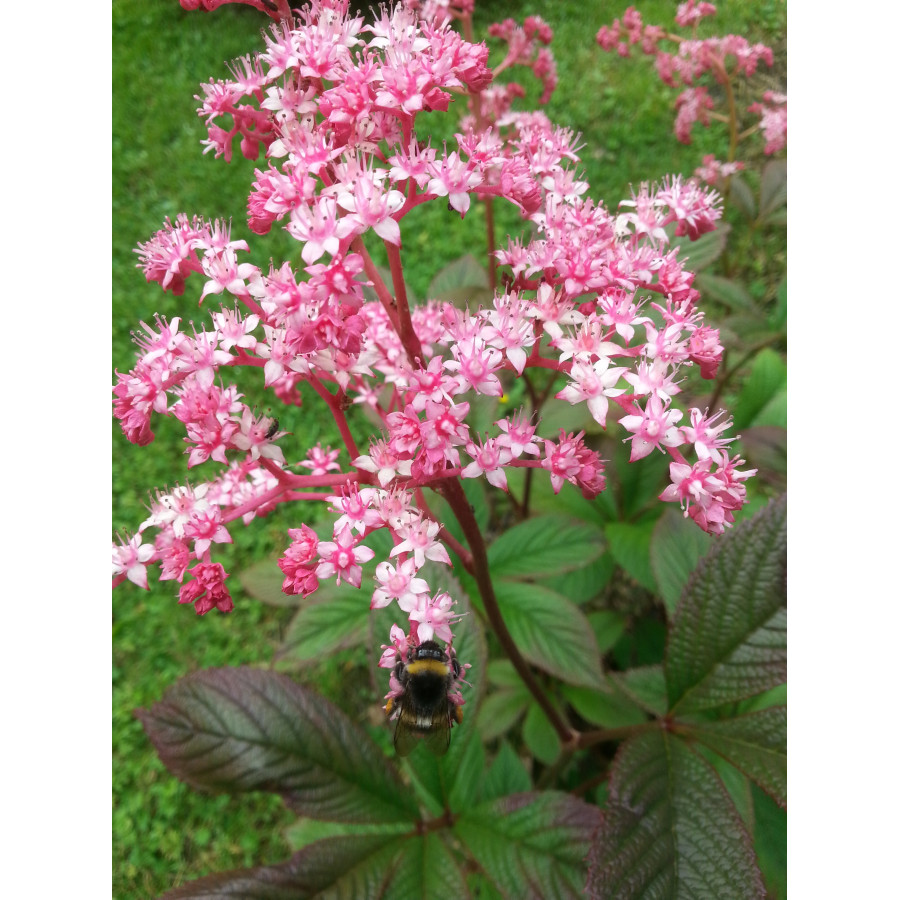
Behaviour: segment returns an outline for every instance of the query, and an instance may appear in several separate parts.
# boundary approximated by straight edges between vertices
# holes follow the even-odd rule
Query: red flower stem
[[[343,410],[340,403],[336,398],[321,382],[315,375],[310,374],[307,381],[327,404],[334,418],[343,439],[351,461],[357,459],[360,454],[350,430]]]
[[[418,359],[420,364],[424,364],[421,344],[413,328],[400,255],[399,248],[390,242],[385,242],[393,284],[399,322],[398,334],[411,363]]]
[[[364,265],[364,270],[372,283],[373,288],[379,300],[385,309],[395,330],[399,334],[400,330],[397,312],[397,305],[395,300],[388,290],[375,265],[368,253],[360,237],[358,235],[351,243],[350,247],[362,257]]]
[[[419,507],[431,521],[435,522],[441,527],[437,537],[454,551],[460,559],[464,568],[472,575],[474,571],[474,562],[471,552],[467,549],[449,532],[432,511],[424,497],[421,487],[416,487],[415,492]]]
[[[447,479],[439,489],[455,514],[470,547],[474,563],[473,576],[477,583],[487,617],[499,642],[528,689],[544,712],[565,747],[577,741],[578,736],[561,717],[534,676],[527,662],[521,654],[504,621],[497,602],[490,576],[486,545],[466,496],[458,479]]]

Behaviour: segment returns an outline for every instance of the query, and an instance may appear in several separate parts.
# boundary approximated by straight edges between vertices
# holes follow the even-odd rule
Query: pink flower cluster
[[[578,137],[539,114],[504,111],[503,122],[471,116],[453,151],[420,141],[414,129],[417,116],[446,109],[456,93],[482,99],[493,79],[484,45],[470,43],[451,30],[448,15],[425,17],[400,4],[368,26],[339,0],[313,0],[295,19],[271,26],[264,51],[235,65],[233,80],[207,84],[201,113],[209,125],[208,147],[227,158],[235,138],[248,157],[264,150],[268,166],[257,170],[247,209],[251,230],[262,235],[278,222],[298,241],[301,264],[262,269],[237,257],[249,249],[221,224],[179,216],[138,249],[146,278],[180,294],[189,276],[202,280],[202,300],[218,294],[224,301],[204,330],[185,333],[178,318],[143,327],[136,364],[115,385],[115,412],[129,441],[150,443],[152,415],[174,415],[185,427],[189,468],[212,461],[226,468],[207,482],[158,494],[138,534],[114,547],[114,577],[146,587],[148,565],[181,584],[180,600],[201,612],[231,608],[223,569],[210,558],[212,544],[229,542],[229,524],[265,514],[282,502],[324,500],[336,515],[330,540],[321,540],[307,524],[289,531],[291,542],[280,561],[286,593],[308,595],[325,579],[362,587],[363,567],[375,554],[363,541],[377,529],[389,529],[394,549],[375,566],[370,603],[377,608],[396,602],[410,622],[402,640],[453,639],[454,599],[429,587],[422,568],[429,562],[450,565],[448,548],[466,554],[429,510],[423,491],[455,478],[479,478],[508,491],[507,473],[516,467],[545,470],[556,493],[568,482],[589,499],[605,488],[604,463],[578,432],[543,438],[525,411],[497,419],[486,434],[476,433],[468,420],[477,396],[499,397],[511,380],[537,368],[559,373],[558,401],[579,405],[604,428],[615,417],[630,436],[633,461],[657,450],[672,457],[672,483],[661,499],[681,503],[702,529],[717,533],[730,524],[745,498],[746,473],[724,451],[729,420],[690,409],[686,427],[674,400],[688,366],[712,379],[723,353],[716,330],[705,325],[691,274],[670,242],[671,233],[695,239],[713,228],[722,212],[718,195],[695,182],[671,177],[655,188],[643,184],[618,217],[585,196],[588,185],[575,177]],[[533,230],[527,243],[512,238],[495,256],[508,270],[505,286],[481,309],[465,309],[435,301],[409,306],[401,273],[402,221],[420,203],[437,200],[464,217],[474,198],[501,198],[517,206]],[[273,418],[250,409],[226,373],[241,368],[254,372],[282,403],[299,406],[298,383],[309,384],[333,416],[343,442],[341,451],[304,446]],[[519,32],[506,22],[496,29],[522,59],[551,33],[537,18]],[[382,431],[358,445],[345,412],[356,403],[377,416]],[[367,252],[363,237],[385,242],[393,281],[386,284]],[[298,472],[286,463],[283,446],[291,449]],[[366,300],[365,285],[371,285],[378,299]]]
[[[655,25],[645,25],[639,12],[630,6],[621,19],[615,19],[612,25],[601,27],[596,36],[597,43],[604,50],[628,57],[632,46],[639,44],[643,53],[654,57],[658,75],[663,82],[671,87],[683,86],[684,90],[675,101],[677,111],[674,130],[679,142],[690,144],[693,127],[697,122],[707,128],[711,119],[710,112],[715,109],[715,103],[707,88],[698,82],[708,75],[721,85],[740,77],[751,78],[761,61],[770,67],[774,64],[772,50],[763,44],[750,44],[744,37],[734,34],[703,39],[681,37]],[[762,114],[761,128],[767,140],[765,152],[771,154],[783,148],[784,143],[775,136],[786,132],[786,97],[780,96],[784,105],[768,101],[765,107],[753,103],[747,110]],[[695,29],[700,19],[715,14],[716,8],[712,3],[689,0],[678,7],[675,18],[676,26]],[[662,42],[674,42],[677,46],[674,52],[667,52],[661,48]],[[775,121],[784,118],[784,125]]]

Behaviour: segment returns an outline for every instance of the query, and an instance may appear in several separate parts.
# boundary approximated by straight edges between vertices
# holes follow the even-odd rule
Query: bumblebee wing
[[[430,731],[425,736],[424,741],[429,750],[436,756],[443,756],[447,752],[450,742],[450,717],[449,702],[445,700],[437,706],[433,714]]]
[[[401,709],[395,729],[394,736],[394,745],[396,753],[402,757],[408,756],[414,748],[420,736],[415,730],[416,720],[416,715],[409,703],[401,701]]]

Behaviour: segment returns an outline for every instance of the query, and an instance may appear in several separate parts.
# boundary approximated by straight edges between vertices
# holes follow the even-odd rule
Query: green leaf
[[[452,302],[460,293],[460,289],[475,288],[487,288],[489,284],[487,271],[470,252],[445,266],[431,279],[431,283],[428,287],[428,299],[433,300],[446,300]]]
[[[786,159],[769,160],[763,170],[760,189],[760,208],[759,217],[760,221],[767,219],[782,208],[787,203],[787,168]]]
[[[509,794],[527,791],[532,788],[532,780],[524,764],[509,743],[503,740],[484,780],[482,795],[484,801],[493,800]]]
[[[787,466],[787,433],[785,427],[770,425],[761,425],[742,430],[740,438],[742,454],[749,466],[759,470],[758,477],[783,490],[786,482]]]
[[[732,175],[729,187],[729,198],[749,222],[755,221],[756,217],[756,204],[753,192],[747,184],[745,180],[739,175]]]
[[[546,765],[550,765],[559,757],[562,747],[559,737],[546,715],[539,705],[532,703],[529,707],[524,720],[522,734],[524,742],[535,758]]]
[[[677,738],[661,730],[631,738],[620,749],[612,768],[607,808],[591,852],[588,897],[643,900],[648,897],[673,898],[714,898],[718,900],[759,900],[765,895],[762,880],[756,865],[750,837],[729,796],[713,768]]]
[[[605,549],[602,555],[582,568],[552,576],[536,579],[540,584],[566,597],[577,605],[582,605],[600,596],[612,577],[616,569],[616,563]]]
[[[713,550],[702,560],[686,588],[671,625],[665,663],[670,709],[686,712],[737,701],[777,685],[786,680],[786,499],[785,495],[717,540]]]
[[[394,871],[383,892],[376,896],[400,900],[445,900],[449,898],[465,898],[469,896],[464,876],[456,859],[447,846],[442,836],[436,833],[428,833],[407,840]],[[372,896],[359,894],[359,898]]]
[[[514,900],[529,897],[539,897],[545,900],[583,897],[586,872],[585,860],[591,836],[599,821],[599,811],[594,807],[569,795],[553,791],[516,794],[483,804],[461,815],[454,824],[454,832],[502,896]]]
[[[297,665],[318,661],[336,651],[361,644],[367,636],[370,613],[369,604],[372,596],[350,585],[327,583],[320,586],[315,595],[316,601],[301,608],[289,624],[282,644],[275,656],[276,662]]]
[[[628,669],[624,672],[617,672],[611,673],[611,678],[620,691],[654,716],[664,716],[668,708],[668,702],[664,670],[662,665],[651,665]]]
[[[494,585],[498,604],[511,635],[525,658],[534,665],[570,684],[589,686],[599,684],[603,678],[599,654],[593,632],[583,613],[567,599],[538,585],[497,580]]]
[[[787,319],[787,282],[786,278],[782,278],[776,290],[776,301],[769,318],[769,325],[771,330],[776,332],[785,330]]]
[[[685,585],[698,562],[709,550],[712,545],[712,536],[698,528],[692,520],[686,519],[679,509],[667,508],[657,523],[651,536],[650,551],[651,566],[669,617],[673,615]]]
[[[698,740],[727,760],[753,780],[776,800],[781,807],[786,808],[787,752],[787,719],[786,706],[769,708],[742,716],[714,722],[706,722],[681,726],[688,735]]]
[[[654,575],[650,557],[650,545],[655,522],[649,521],[639,524],[620,522],[611,523],[605,528],[610,552],[618,564],[633,578],[644,587],[654,593],[659,591]]]
[[[714,231],[705,233],[693,242],[687,236],[671,238],[671,246],[679,248],[678,259],[683,263],[689,259],[688,268],[692,271],[697,272],[711,265],[724,251],[731,228],[730,224],[722,223]],[[674,225],[670,231],[674,234]]]
[[[508,732],[524,714],[529,705],[531,696],[523,686],[522,690],[501,690],[490,693],[483,702],[476,721],[476,725],[483,741],[488,742]]]
[[[786,812],[778,807],[770,797],[752,784],[751,791],[754,803],[755,823],[754,837],[758,861],[771,900],[787,900],[787,833]]]
[[[358,900],[363,897],[386,897],[385,890],[390,883],[397,859],[408,843],[408,838],[389,835],[355,835],[323,839],[302,849],[284,863],[221,873],[190,882],[165,894],[162,900],[305,900],[327,896],[336,900]],[[407,900],[403,895],[390,894],[398,900]]]
[[[404,763],[419,799],[432,815],[437,815],[446,810],[458,811],[469,807],[475,802],[480,792],[486,763],[484,746],[477,731],[466,721],[464,732],[462,726],[454,726],[450,748],[445,757],[437,757],[423,749],[411,755]]]
[[[741,701],[737,704],[735,714],[740,715],[765,709],[774,706],[784,706],[787,702],[787,685],[783,683],[771,689],[749,698]]]
[[[256,563],[241,571],[237,575],[239,582],[248,595],[267,604],[280,607],[293,607],[299,605],[301,599],[299,595],[286,594],[282,590],[284,575],[278,566],[276,558],[270,558]]]
[[[396,835],[409,832],[409,822],[401,822],[386,824],[365,824],[317,820],[305,817],[300,817],[283,831],[290,850],[296,851],[325,838],[347,836]]]
[[[787,390],[786,385],[782,385],[770,398],[754,418],[753,425],[762,427],[769,426],[773,427],[786,428],[787,416]]]
[[[261,790],[279,793],[294,810],[309,817],[349,822],[374,823],[412,820],[416,815],[416,805],[404,789],[396,769],[361,728],[330,702],[277,672],[247,668],[221,668],[193,673],[173,684],[151,709],[136,712],[164,765],[181,780],[200,790],[236,793]]]
[[[784,361],[773,349],[765,348],[756,356],[749,376],[733,409],[734,429],[738,431],[754,423],[756,416],[781,389],[786,386],[787,372]]]
[[[613,442],[607,468],[608,481],[611,487],[597,498],[597,502],[614,491],[622,513],[616,517],[623,520],[636,520],[648,507],[655,508],[658,496],[668,482],[670,458],[665,454],[655,453],[634,462],[629,462],[631,445],[623,440]],[[627,436],[623,429],[622,436]]]
[[[587,617],[596,636],[599,653],[604,654],[616,644],[622,636],[625,630],[627,621],[625,616],[621,613],[609,610],[600,610],[589,613]]]
[[[599,558],[604,552],[603,534],[600,530],[586,523],[552,516],[540,516],[521,522],[499,536],[487,549],[492,578],[509,578],[522,580],[574,571]]]
[[[736,281],[707,273],[704,273],[696,277],[695,286],[700,292],[704,299],[708,298],[718,302],[735,312],[740,311],[758,315],[760,314],[755,301],[744,285]]]
[[[581,717],[591,724],[607,728],[614,728],[638,724],[646,722],[646,716],[637,703],[615,687],[611,681],[602,689],[591,689],[564,685],[561,690],[563,695]]]

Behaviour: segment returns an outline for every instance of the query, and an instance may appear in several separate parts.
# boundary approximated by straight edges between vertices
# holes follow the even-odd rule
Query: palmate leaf
[[[521,522],[499,536],[489,547],[488,554],[492,578],[526,579],[559,574],[580,569],[599,558],[604,552],[603,532],[589,523],[555,516],[539,516]]]
[[[579,608],[561,595],[535,584],[512,582],[498,579],[495,583],[497,602],[512,637],[526,659],[534,665],[570,684],[592,687],[603,683],[603,676],[595,636],[586,617]]]
[[[652,569],[669,617],[674,613],[685,585],[698,562],[709,550],[712,545],[712,536],[703,531],[690,519],[686,519],[679,509],[669,508],[663,514],[654,527],[650,545],[650,559]]]
[[[588,896],[597,900],[671,900],[756,900],[765,896],[762,880],[755,862],[751,839],[724,786],[712,767],[678,738],[661,730],[631,738],[621,747],[613,765],[608,802],[591,852]]]
[[[391,762],[386,760],[376,744],[336,706],[279,673],[248,668],[221,668],[189,674],[167,690],[162,701],[136,713],[166,767],[179,778],[197,789],[215,792],[271,791],[280,794],[297,812],[314,818],[363,823],[411,821],[417,816],[416,806]]]
[[[188,883],[166,894],[162,900],[313,900],[318,897],[333,900],[377,900],[440,900],[447,896],[463,898],[468,896],[463,875],[451,853],[437,835],[362,835],[327,838],[306,846],[284,863],[222,873]]]
[[[786,707],[776,706],[735,718],[714,722],[706,722],[682,726],[687,734],[695,738],[727,760],[762,787],[782,808],[786,808],[786,789],[787,773],[786,769],[787,721]]]
[[[536,897],[547,899],[583,897],[586,874],[585,860],[591,837],[599,822],[599,812],[597,808],[567,794],[547,792],[515,794],[480,805],[461,814],[454,825],[453,831],[477,862],[502,897],[512,900]]]
[[[670,710],[684,713],[737,701],[773,687],[786,680],[786,499],[784,495],[719,540],[702,561],[688,584],[671,624],[665,660],[665,670]]]

